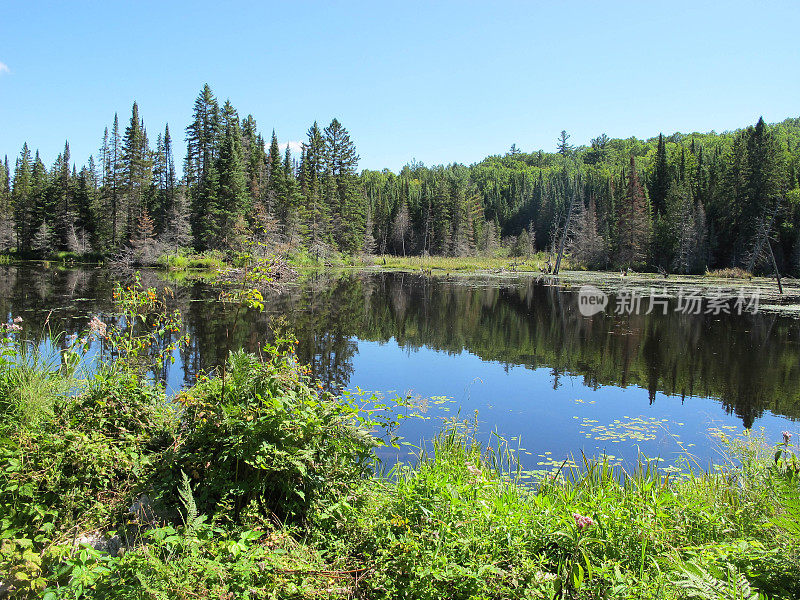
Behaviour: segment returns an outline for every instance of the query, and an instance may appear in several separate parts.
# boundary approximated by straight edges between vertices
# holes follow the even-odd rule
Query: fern
[[[199,526],[203,523],[204,519],[199,515],[191,487],[189,478],[183,470],[181,470],[181,482],[178,487],[178,493],[179,499],[185,511],[184,522],[187,532],[191,534],[195,532]]]
[[[771,521],[773,525],[777,526],[783,529],[792,536],[800,536],[800,487],[798,487],[798,475],[793,475],[785,479],[780,479],[776,490],[779,498],[782,509],[782,513]]]
[[[745,576],[729,563],[724,571],[720,569],[707,570],[694,563],[686,563],[679,568],[677,577],[672,578],[673,584],[685,592],[686,597],[699,600],[759,600],[765,597],[751,587]]]

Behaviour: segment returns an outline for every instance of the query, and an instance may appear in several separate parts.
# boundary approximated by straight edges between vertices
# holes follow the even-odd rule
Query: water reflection
[[[400,273],[313,275],[270,294],[265,313],[244,312],[234,327],[235,311],[216,303],[217,289],[201,283],[167,284],[152,273],[142,273],[145,285],[173,286],[175,304],[182,310],[192,339],[174,365],[165,365],[161,374],[173,387],[193,380],[198,372],[218,365],[229,349],[242,347],[255,352],[270,335],[270,320],[282,314],[299,339],[299,355],[329,388],[345,388],[352,384],[356,354],[377,351],[363,342],[395,343],[406,352],[427,349],[457,357],[466,352],[485,361],[500,363],[507,370],[520,365],[534,370],[546,369],[549,387],[557,391],[566,378],[576,378],[589,389],[638,387],[646,390],[650,403],[656,402],[659,393],[683,398],[712,397],[747,428],[766,411],[794,419],[800,415],[800,362],[798,356],[800,321],[775,315],[689,315],[673,312],[619,316],[602,313],[587,319],[578,313],[575,292],[528,279],[500,280],[494,278],[459,280]],[[0,267],[0,308],[6,314],[24,314],[26,337],[34,338],[46,330],[79,332],[93,313],[110,313],[113,275],[101,268],[63,270],[40,267]],[[385,363],[382,367],[390,374],[398,365]],[[416,380],[412,387],[426,387]]]

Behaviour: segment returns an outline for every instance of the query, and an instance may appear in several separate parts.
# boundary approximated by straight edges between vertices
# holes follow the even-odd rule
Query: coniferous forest
[[[0,168],[0,250],[35,257],[60,252],[118,257],[148,265],[168,253],[213,251],[227,255],[248,251],[255,245],[322,259],[331,253],[466,256],[475,255],[526,256],[541,251],[554,253],[563,245],[573,264],[591,269],[630,268],[694,274],[715,268],[740,267],[752,272],[777,268],[784,273],[800,276],[800,117],[769,125],[762,121],[732,132],[659,135],[648,140],[611,138],[602,133],[587,145],[572,145],[567,131],[562,131],[555,152],[510,150],[472,165],[453,164],[429,166],[413,161],[399,172],[358,170],[359,157],[351,133],[335,118],[326,126],[311,124],[298,157],[280,146],[277,136],[260,131],[252,114],[242,118],[230,101],[221,102],[206,84],[194,102],[192,121],[180,132],[166,127],[153,136],[134,101],[129,119],[116,116],[100,137],[98,152],[78,169],[67,144],[50,168],[27,143],[15,159],[6,157]]]

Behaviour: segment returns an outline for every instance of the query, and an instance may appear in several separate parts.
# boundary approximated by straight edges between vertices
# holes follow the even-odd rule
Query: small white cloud
[[[0,63],[0,74],[6,73],[10,73],[10,69],[9,68],[5,63],[1,62]]]
[[[299,157],[302,149],[302,142],[298,141],[287,141],[289,142],[279,143],[279,147],[282,153],[284,153],[288,144],[289,148],[293,157]]]

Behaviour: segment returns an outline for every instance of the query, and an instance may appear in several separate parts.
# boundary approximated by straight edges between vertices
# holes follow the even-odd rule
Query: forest
[[[206,84],[194,102],[192,122],[184,129],[185,153],[181,170],[175,163],[176,140],[168,125],[156,135],[154,147],[136,101],[128,121],[116,116],[102,134],[99,151],[80,168],[73,162],[68,141],[50,169],[26,143],[12,165],[7,156],[0,167],[0,251],[20,257],[46,257],[59,252],[121,260],[142,265],[154,264],[166,254],[210,253],[230,257],[255,252],[255,248],[322,261],[333,253],[352,255],[530,256],[540,251],[554,255],[562,246],[575,266],[591,269],[628,268],[694,274],[727,267],[800,276],[800,117],[769,125],[759,118],[756,124],[732,132],[659,135],[648,140],[611,138],[602,133],[587,145],[572,146],[568,132],[562,130],[555,152],[523,152],[515,143],[505,155],[492,155],[473,165],[455,164],[427,166],[413,160],[399,172],[358,170],[359,155],[350,133],[335,117],[325,128],[313,122],[298,157],[282,147],[273,129],[268,143],[252,115],[242,118],[229,100],[221,103]]]

